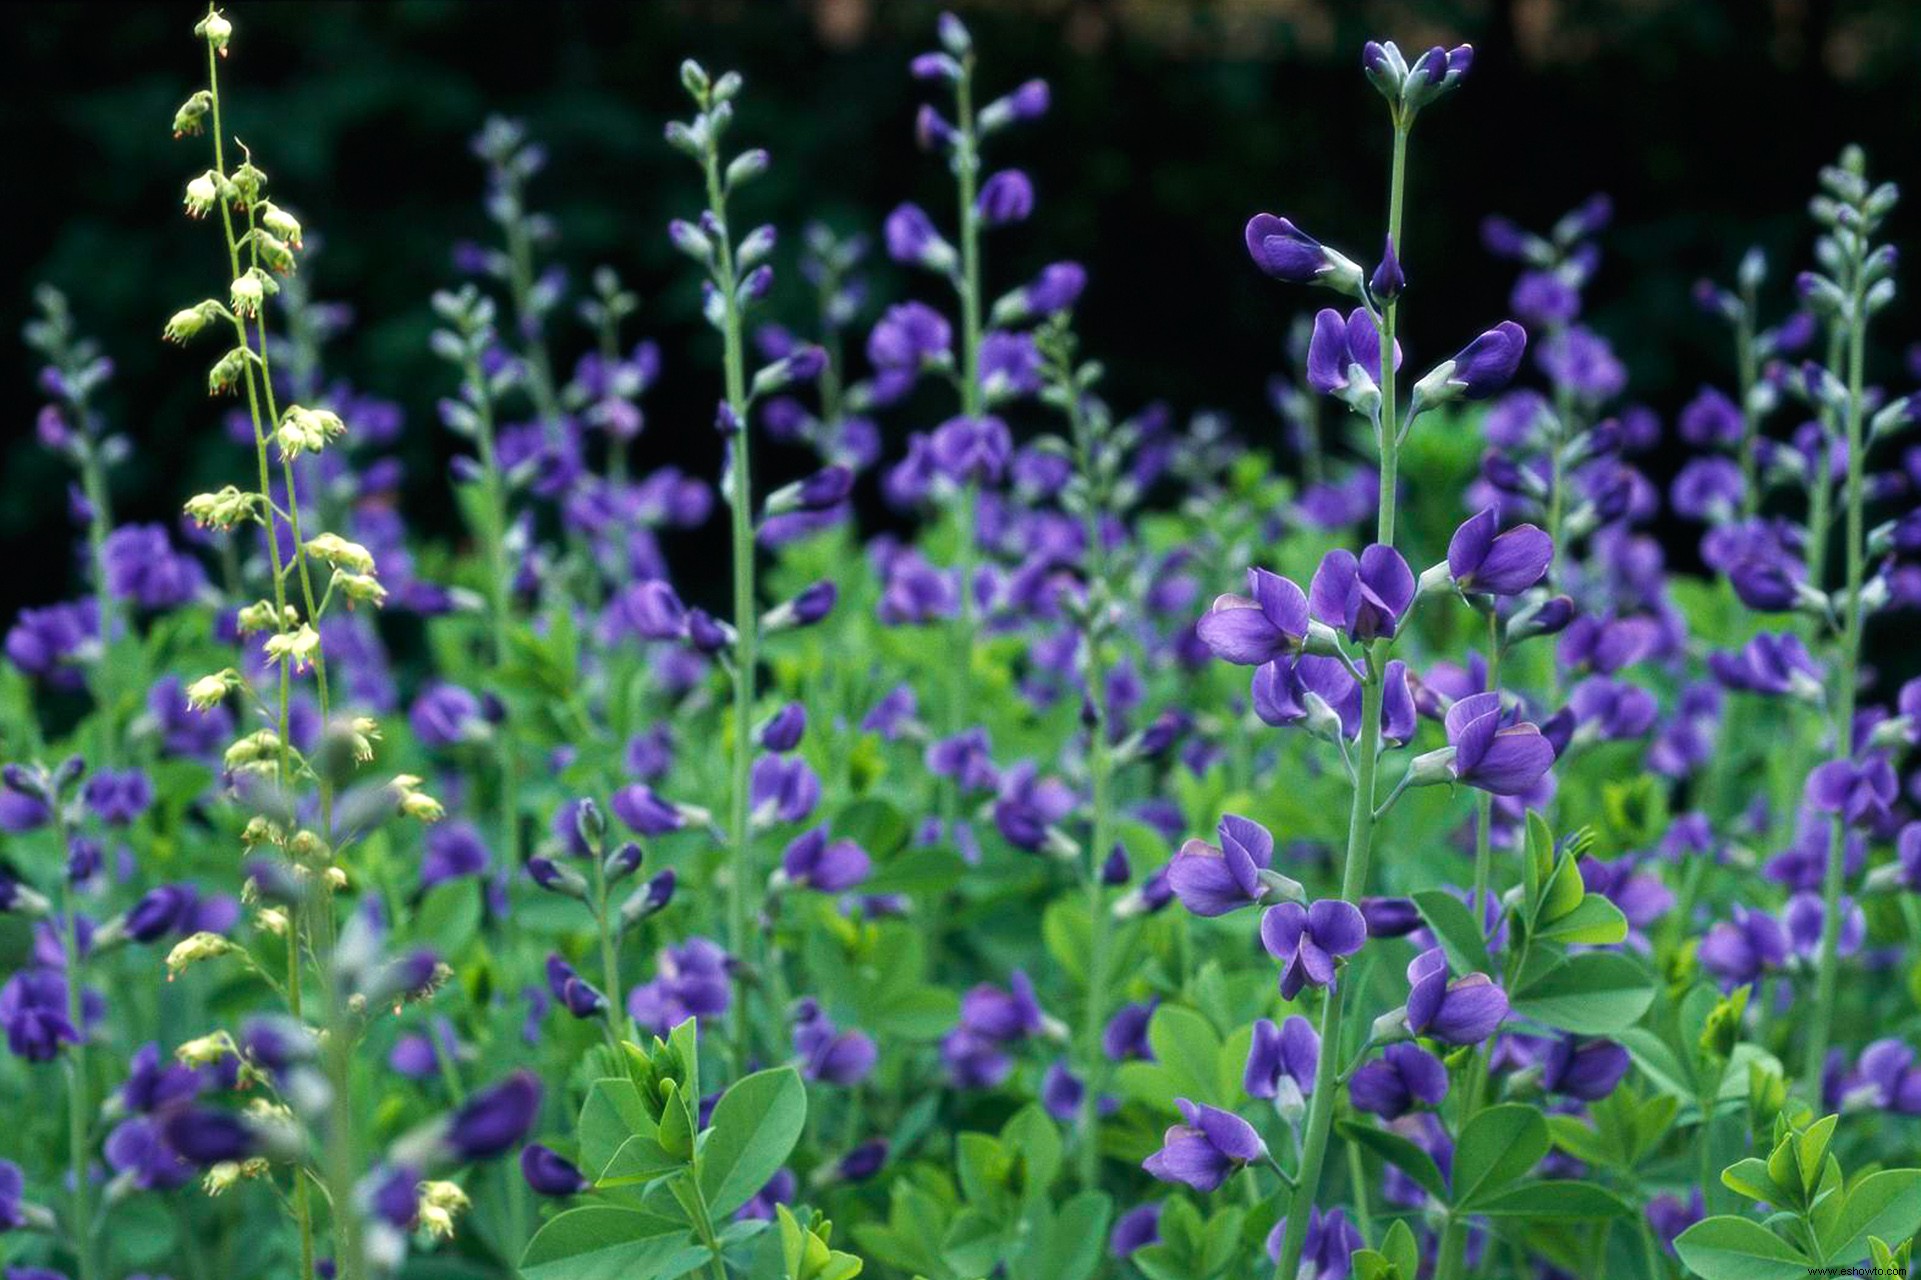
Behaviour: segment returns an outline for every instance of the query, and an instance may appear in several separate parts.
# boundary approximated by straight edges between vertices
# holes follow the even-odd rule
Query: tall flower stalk
[[[1831,347],[1845,351],[1845,371],[1809,369],[1804,372],[1810,390],[1839,419],[1846,470],[1842,493],[1843,579],[1836,594],[1832,743],[1834,760],[1816,770],[1809,783],[1815,806],[1832,811],[1822,885],[1823,920],[1817,961],[1816,993],[1803,1068],[1803,1085],[1815,1098],[1820,1096],[1836,995],[1850,807],[1841,796],[1856,773],[1855,715],[1867,600],[1866,456],[1870,447],[1865,366],[1867,333],[1871,317],[1894,299],[1893,248],[1875,245],[1873,238],[1896,202],[1893,185],[1871,186],[1860,149],[1851,148],[1837,165],[1822,172],[1823,197],[1815,202],[1816,216],[1826,228],[1818,255],[1825,272],[1804,274],[1800,282],[1801,295],[1829,320]],[[1816,465],[1816,490],[1829,489],[1826,448]]]

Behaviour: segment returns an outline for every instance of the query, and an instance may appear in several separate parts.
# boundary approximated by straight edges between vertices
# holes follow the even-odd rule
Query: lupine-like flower
[[[0,989],[0,1027],[4,1027],[10,1052],[30,1062],[48,1062],[58,1054],[61,1045],[77,1042],[80,1033],[70,1020],[67,1007],[67,978],[57,970],[49,968],[26,968],[15,972]]]
[[[1252,1097],[1276,1100],[1277,1105],[1297,1106],[1315,1089],[1320,1037],[1306,1018],[1293,1014],[1279,1026],[1265,1018],[1256,1020],[1243,1077],[1243,1088]]]
[[[884,223],[884,237],[889,256],[898,262],[937,271],[951,270],[958,260],[957,252],[939,234],[926,212],[910,202],[896,207]]]
[[[1213,917],[1268,900],[1269,895],[1283,891],[1291,882],[1269,871],[1274,851],[1273,837],[1264,827],[1247,818],[1231,814],[1223,816],[1217,829],[1219,846],[1192,838],[1183,845],[1168,867],[1168,885],[1187,909],[1201,916]]]
[[[857,843],[850,839],[829,840],[826,826],[820,826],[807,831],[790,842],[782,856],[780,874],[785,883],[826,893],[837,893],[854,887],[866,879],[872,868],[871,858]]]
[[[546,963],[546,971],[548,986],[555,999],[575,1018],[585,1019],[597,1016],[607,1008],[607,997],[586,981],[558,952],[549,954]]]
[[[941,424],[933,434],[931,444],[933,460],[943,474],[958,484],[995,484],[1002,478],[1012,454],[1012,442],[1007,426],[1000,418],[992,416],[974,418],[959,415]]]
[[[1610,1095],[1632,1065],[1629,1053],[1621,1045],[1602,1039],[1579,1042],[1569,1035],[1556,1038],[1542,1065],[1542,1086],[1548,1093],[1586,1101],[1597,1101]]]
[[[801,1071],[806,1078],[844,1087],[856,1086],[870,1075],[877,1061],[878,1051],[873,1039],[860,1031],[839,1031],[814,999],[808,998],[799,1002],[794,1014],[793,1047],[801,1062]]]
[[[1245,239],[1248,251],[1256,265],[1269,276],[1288,283],[1307,284],[1322,283],[1341,292],[1359,294],[1363,274],[1359,266],[1301,231],[1288,219],[1262,213],[1251,218],[1245,228]]]
[[[1502,707],[1499,693],[1486,692],[1461,699],[1448,708],[1443,722],[1451,746],[1432,755],[1453,754],[1440,764],[1454,780],[1500,796],[1520,795],[1534,786],[1553,764],[1556,752],[1533,723],[1511,719]],[[1421,768],[1419,760],[1412,767]]]
[[[1143,1161],[1143,1169],[1160,1181],[1181,1183],[1203,1193],[1215,1190],[1234,1172],[1248,1164],[1268,1157],[1267,1147],[1250,1124],[1232,1113],[1177,1097],[1176,1104],[1185,1121],[1165,1130],[1162,1148]]]
[[[1239,665],[1258,665],[1301,651],[1307,641],[1311,620],[1308,597],[1292,581],[1260,568],[1248,569],[1249,595],[1219,595],[1197,625],[1199,637],[1218,658]]]
[[[1447,556],[1448,569],[1456,587],[1464,593],[1509,596],[1518,594],[1540,582],[1554,556],[1553,541],[1535,525],[1522,524],[1499,533],[1498,512],[1489,506],[1460,525],[1450,540]]]
[[[1411,990],[1406,1008],[1407,1028],[1415,1034],[1448,1044],[1473,1045],[1483,1042],[1497,1030],[1508,1014],[1509,1005],[1506,993],[1485,974],[1476,973],[1450,980],[1447,959],[1438,947],[1418,955],[1408,966],[1407,975]]]
[[[130,769],[121,771],[100,770],[89,777],[83,789],[83,798],[89,810],[105,824],[123,827],[135,821],[152,805],[154,795],[151,782],[143,771]]]
[[[1367,939],[1366,922],[1357,907],[1341,899],[1321,899],[1306,907],[1291,901],[1271,907],[1263,914],[1259,934],[1268,953],[1284,965],[1278,982],[1284,999],[1293,1000],[1304,986],[1331,987],[1335,980],[1337,959],[1358,952]]]
[[[1353,309],[1345,319],[1334,309],[1323,309],[1316,314],[1307,356],[1306,379],[1309,385],[1323,394],[1336,395],[1360,407],[1370,393],[1376,391],[1382,372],[1380,334],[1375,321],[1365,310]],[[1397,342],[1394,355],[1396,369],[1401,365],[1401,355]]]
[[[1414,395],[1421,404],[1431,406],[1459,398],[1483,400],[1504,388],[1517,373],[1526,344],[1526,332],[1510,320],[1481,334],[1449,360],[1434,368],[1415,385]]]
[[[1813,891],[1803,891],[1792,896],[1783,912],[1782,921],[1792,953],[1810,964],[1815,963],[1820,954],[1827,915],[1823,899]],[[1839,901],[1840,923],[1836,936],[1836,955],[1849,956],[1858,952],[1866,939],[1866,920],[1860,906],[1847,896]]]
[[[1375,1114],[1386,1120],[1397,1119],[1420,1105],[1438,1107],[1448,1093],[1448,1078],[1446,1069],[1439,1059],[1417,1044],[1403,1042],[1387,1045],[1380,1058],[1358,1067],[1349,1081],[1350,1098],[1356,1109]]]
[[[1358,558],[1342,547],[1326,553],[1312,580],[1309,593],[1310,610],[1316,619],[1345,633],[1350,639],[1362,642],[1393,637],[1416,594],[1416,580],[1402,555],[1391,546],[1377,543],[1366,547]]]
[[[1860,760],[1832,760],[1817,766],[1809,775],[1805,789],[1807,803],[1818,811],[1841,815],[1850,825],[1865,826],[1885,821],[1898,793],[1898,781],[1886,757],[1877,753]]]
[[[515,1072],[499,1083],[474,1093],[455,1112],[448,1123],[443,1140],[455,1159],[464,1162],[488,1160],[501,1154],[523,1140],[537,1118],[541,1094],[540,1082],[529,1071]]]
[[[1341,1207],[1326,1209],[1312,1207],[1300,1267],[1296,1280],[1343,1280],[1351,1274],[1351,1257],[1355,1251],[1366,1247],[1366,1242]],[[1288,1220],[1284,1216],[1275,1225],[1265,1242],[1269,1259],[1278,1263]]]
[[[1031,215],[1035,198],[1031,180],[1019,169],[1009,169],[992,174],[982,185],[977,197],[976,205],[982,225],[991,228],[1023,221]]]
[[[657,976],[650,982],[634,988],[627,997],[628,1012],[637,1024],[663,1037],[688,1017],[709,1018],[723,1015],[730,1006],[733,961],[719,945],[698,936],[661,952],[657,965]]]
[[[1149,1202],[1129,1210],[1117,1219],[1109,1237],[1109,1253],[1115,1258],[1124,1259],[1145,1246],[1159,1242],[1159,1221],[1163,1207],[1160,1202]]]
[[[1807,701],[1818,701],[1823,695],[1822,672],[1799,636],[1791,632],[1773,633],[1763,632],[1752,637],[1742,649],[1734,652],[1717,651],[1708,655],[1707,664],[1711,673],[1726,689],[1760,694],[1792,696]]]
[[[1732,908],[1732,919],[1714,924],[1702,939],[1696,955],[1703,969],[1716,977],[1725,992],[1755,982],[1764,974],[1785,964],[1789,954],[1789,939],[1779,920],[1765,912],[1749,909],[1737,904]]]
[[[591,1188],[591,1184],[578,1168],[543,1144],[529,1144],[521,1151],[520,1166],[524,1180],[536,1194],[553,1197],[565,1197],[579,1194]]]

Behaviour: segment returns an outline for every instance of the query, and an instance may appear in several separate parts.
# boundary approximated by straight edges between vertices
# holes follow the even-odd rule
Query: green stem
[[[1311,1210],[1316,1201],[1336,1102],[1344,999],[1331,988],[1324,995],[1315,1090],[1310,1100],[1297,1185],[1292,1195],[1276,1275],[1279,1280],[1291,1280],[1299,1271]],[[1365,892],[1375,824],[1375,784],[1381,740],[1386,642],[1376,640],[1367,646],[1361,722],[1354,763],[1354,785],[1342,875],[1341,899],[1356,903]],[[1382,414],[1379,429],[1381,468],[1376,541],[1391,546],[1395,537],[1399,435],[1399,413],[1392,356],[1397,307],[1389,303],[1381,313]],[[1396,119],[1390,183],[1388,237],[1398,255],[1402,219],[1407,133],[1406,122]]]
[[[758,669],[758,622],[744,352],[734,256],[716,144],[710,142],[704,159],[709,207],[718,226],[716,280],[724,301],[723,332],[725,391],[735,428],[730,440],[730,494],[735,626],[737,634],[733,671],[734,732],[730,834],[732,853],[728,893],[728,935],[730,951],[752,971],[750,951],[754,944],[748,907],[750,889],[758,883],[751,832],[750,790],[753,748],[752,727]],[[733,1003],[732,1040],[738,1066],[744,1066],[749,1054],[745,990]]]
[[[481,531],[487,565],[491,650],[496,673],[507,667],[512,619],[512,571],[505,548],[508,517],[506,486],[497,458],[493,404],[476,352],[466,364],[466,378],[475,391],[474,403],[477,419],[476,442],[481,465],[487,510]],[[498,813],[503,859],[508,867],[517,868],[521,861],[518,796],[518,759],[510,732],[495,732],[494,740],[499,778]]]
[[[980,288],[981,263],[977,193],[979,158],[972,97],[973,54],[962,58],[962,71],[955,88],[957,125],[953,165],[957,181],[961,273],[957,285],[962,316],[960,391],[962,414],[977,419],[984,409],[979,367],[982,328]],[[970,701],[969,689],[977,623],[972,588],[975,564],[977,487],[971,480],[964,484],[958,508],[956,560],[960,596],[955,653],[949,662],[951,731],[963,729]]]
[[[1761,498],[1757,454],[1759,426],[1753,405],[1753,391],[1758,379],[1758,363],[1756,358],[1754,336],[1754,299],[1752,291],[1748,291],[1735,328],[1740,413],[1742,426],[1739,461],[1743,484],[1741,511],[1744,520],[1758,513]]]
[[[1845,418],[1847,456],[1845,574],[1845,615],[1839,685],[1835,691],[1833,731],[1835,758],[1850,759],[1864,613],[1861,597],[1865,568],[1865,468],[1864,409],[1865,309],[1863,292],[1857,284],[1854,293],[1854,312],[1847,336],[1848,400]],[[1824,914],[1813,1016],[1803,1074],[1804,1087],[1818,1100],[1829,1042],[1838,973],[1837,953],[1841,926],[1841,900],[1845,873],[1847,828],[1844,816],[1836,813],[1831,824],[1823,883]]]
[[[69,1167],[73,1182],[71,1235],[81,1280],[93,1280],[99,1272],[95,1250],[89,1146],[89,1072],[83,1002],[84,973],[77,929],[77,902],[70,876],[63,874],[62,926],[64,937],[67,1017],[76,1034],[66,1062],[68,1080],[67,1105]],[[70,843],[70,834],[64,818],[55,818],[63,856]],[[58,815],[62,806],[57,802],[52,807]]]

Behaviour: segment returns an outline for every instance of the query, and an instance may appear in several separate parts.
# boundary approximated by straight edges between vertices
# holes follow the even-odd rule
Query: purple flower
[[[628,1012],[638,1025],[663,1037],[688,1017],[709,1018],[723,1015],[730,1006],[733,961],[719,945],[697,936],[660,952],[655,979],[634,989],[627,998]]]
[[[963,996],[960,1015],[962,1030],[999,1042],[1008,1042],[1036,1034],[1048,1027],[1048,1019],[1040,1007],[1031,981],[1023,971],[1016,970],[1011,976],[1009,989],[1004,990],[985,983],[976,985]]]
[[[1789,939],[1780,922],[1766,912],[1751,910],[1737,904],[1732,909],[1732,919],[1714,924],[1701,940],[1695,956],[1703,969],[1716,977],[1724,991],[1756,982],[1764,973],[1784,966],[1789,953]]]
[[[477,829],[463,820],[434,824],[425,836],[419,875],[419,886],[422,892],[453,879],[484,874],[489,867],[489,854],[485,843]]]
[[[1411,987],[1406,1009],[1408,1028],[1416,1035],[1455,1045],[1475,1045],[1484,1041],[1497,1030],[1508,1014],[1509,1006],[1505,992],[1485,974],[1475,973],[1450,981],[1447,960],[1438,947],[1418,955],[1408,966],[1407,977]]]
[[[1548,1093],[1586,1101],[1597,1101],[1608,1096],[1629,1070],[1631,1059],[1626,1049],[1614,1042],[1602,1039],[1578,1043],[1570,1035],[1555,1040],[1542,1065],[1542,1086]]]
[[[589,1189],[592,1185],[577,1167],[544,1145],[529,1144],[521,1151],[520,1166],[525,1182],[536,1194],[553,1197],[565,1197],[579,1194]]]
[[[1249,596],[1219,595],[1197,625],[1198,636],[1218,658],[1239,665],[1258,665],[1299,652],[1305,643],[1311,620],[1307,596],[1292,581],[1260,568],[1248,569]]]
[[[996,307],[996,323],[1010,323],[1026,315],[1048,316],[1072,308],[1084,290],[1087,278],[1084,268],[1076,262],[1064,261],[1048,265],[1031,281],[1015,294],[1014,314],[1005,316]]]
[[[1453,755],[1445,766],[1455,780],[1499,796],[1521,795],[1531,789],[1552,767],[1556,753],[1537,726],[1525,721],[1508,722],[1498,692],[1486,692],[1459,699],[1447,711],[1443,722]]]
[[[750,797],[755,821],[804,822],[810,817],[820,800],[821,784],[816,772],[802,758],[762,755],[754,764],[750,780]]]
[[[645,836],[659,836],[681,829],[686,820],[676,805],[660,796],[645,783],[633,783],[613,793],[608,804],[617,818],[638,834]]]
[[[1293,1089],[1296,1102],[1312,1093],[1316,1080],[1320,1038],[1306,1018],[1293,1014],[1278,1027],[1267,1018],[1256,1020],[1243,1077],[1244,1090],[1253,1098],[1281,1099],[1284,1080]]]
[[[807,831],[790,842],[782,855],[781,874],[790,884],[827,893],[839,893],[860,884],[870,874],[872,865],[869,855],[852,839],[828,840],[826,826],[820,826]]]
[[[963,791],[975,791],[999,787],[999,775],[991,760],[989,738],[985,729],[976,727],[947,738],[934,741],[926,750],[923,763],[931,774],[954,781]]]
[[[1168,884],[1187,909],[1200,916],[1214,917],[1263,901],[1272,886],[1262,873],[1270,867],[1274,850],[1273,837],[1262,825],[1244,817],[1231,814],[1223,816],[1217,829],[1219,847],[1194,838],[1186,841],[1168,866]]]
[[[1308,596],[1313,617],[1328,625],[1344,631],[1350,639],[1363,642],[1393,637],[1401,619],[1415,598],[1416,581],[1404,558],[1391,546],[1377,543],[1366,547],[1358,558],[1342,547],[1326,553],[1312,580]]]
[[[789,1169],[784,1167],[775,1171],[766,1184],[735,1213],[736,1219],[772,1221],[775,1217],[778,1205],[792,1204],[798,1190],[798,1184],[795,1174]]]
[[[1521,524],[1498,534],[1499,522],[1497,510],[1489,506],[1458,526],[1449,543],[1447,565],[1457,588],[1465,593],[1513,596],[1539,583],[1553,558],[1554,547],[1548,535],[1533,524]]]
[[[23,968],[14,973],[0,989],[0,1027],[4,1027],[10,1052],[30,1062],[52,1061],[63,1044],[76,1043],[80,1035],[67,1014],[68,987],[66,977],[55,968]]]
[[[91,598],[79,601],[20,611],[5,638],[4,647],[8,659],[26,676],[44,679],[59,686],[77,688],[80,684],[80,674],[71,667],[98,644],[100,629],[97,603]]]
[[[870,1037],[859,1031],[839,1031],[814,999],[801,1000],[796,1010],[792,1036],[794,1049],[801,1060],[801,1071],[805,1078],[843,1087],[858,1085],[870,1075],[877,1061],[877,1047]]]
[[[877,369],[887,372],[904,372],[914,376],[926,364],[950,355],[953,333],[948,321],[931,307],[919,302],[906,302],[889,308],[871,331],[867,346],[868,359]]]
[[[1803,891],[1791,897],[1783,913],[1783,923],[1792,952],[1807,962],[1813,963],[1820,954],[1826,918],[1825,904],[1815,892]],[[1852,898],[1842,897],[1839,906],[1841,918],[1837,933],[1837,955],[1848,956],[1859,951],[1866,937],[1865,915]]]
[[[1350,1098],[1356,1109],[1378,1115],[1387,1121],[1397,1119],[1419,1105],[1438,1106],[1446,1097],[1449,1083],[1446,1069],[1439,1059],[1416,1043],[1405,1042],[1388,1045],[1380,1058],[1357,1069],[1349,1080]]]
[[[1287,219],[1261,212],[1250,219],[1245,228],[1245,241],[1249,254],[1259,269],[1275,279],[1298,284],[1324,283],[1343,292],[1358,293],[1362,275],[1359,266],[1301,231]]]
[[[1874,826],[1886,821],[1893,803],[1899,795],[1898,781],[1886,757],[1877,753],[1860,760],[1832,760],[1817,766],[1809,775],[1805,789],[1806,802],[1817,811],[1840,815],[1852,826]]]
[[[1109,1238],[1109,1251],[1116,1259],[1125,1259],[1137,1250],[1160,1241],[1158,1229],[1163,1206],[1160,1202],[1149,1202],[1131,1209],[1117,1219]]]
[[[143,609],[158,610],[172,609],[191,602],[206,584],[206,572],[192,555],[174,553],[166,530],[158,524],[131,524],[112,530],[101,549],[108,589],[116,598],[131,601]]]
[[[549,954],[545,965],[548,988],[556,1000],[576,1019],[586,1019],[598,1016],[609,1006],[605,995],[586,981],[559,952]]]
[[[887,216],[884,226],[884,238],[889,256],[899,263],[920,266],[933,271],[951,270],[958,260],[956,252],[939,234],[925,211],[911,203],[903,203]]]
[[[792,751],[798,745],[806,730],[807,718],[804,706],[797,702],[790,702],[782,707],[760,730],[759,743],[763,749],[778,752]]]
[[[1678,432],[1685,442],[1697,448],[1732,448],[1740,444],[1744,431],[1741,411],[1734,401],[1717,389],[1704,386],[1682,409],[1677,420]]]
[[[1337,958],[1353,954],[1365,943],[1367,936],[1365,919],[1355,906],[1340,899],[1321,899],[1306,907],[1290,901],[1269,908],[1262,917],[1259,931],[1264,948],[1284,966],[1278,983],[1284,999],[1293,1000],[1305,985],[1331,988],[1335,979]]]
[[[444,1139],[454,1157],[461,1162],[481,1161],[496,1157],[523,1140],[537,1118],[541,1096],[541,1084],[531,1072],[520,1069],[499,1083],[472,1094],[450,1118]]]
[[[171,1190],[184,1185],[193,1177],[193,1167],[181,1158],[167,1143],[159,1124],[144,1116],[135,1116],[120,1123],[109,1134],[104,1145],[104,1153],[110,1168],[142,1190]],[[4,1198],[0,1196],[0,1226],[13,1225],[8,1223]]]
[[[1381,376],[1380,334],[1374,320],[1365,310],[1355,309],[1344,319],[1337,310],[1329,308],[1318,312],[1314,321],[1306,363],[1306,380],[1315,390],[1327,395],[1364,394],[1374,389]],[[1400,367],[1401,355],[1397,344],[1395,352],[1395,367]]]
[[[1822,690],[1822,672],[1799,636],[1791,632],[1773,633],[1763,632],[1753,636],[1742,649],[1733,653],[1718,651],[1708,655],[1707,666],[1720,685],[1730,690],[1769,695],[1788,695],[1810,701],[1818,700]]]
[[[154,796],[152,786],[145,773],[137,768],[120,771],[100,770],[87,779],[83,794],[87,807],[103,822],[109,825],[124,826],[136,821],[153,803]]]
[[[1033,761],[1020,761],[1002,775],[999,795],[994,806],[994,819],[997,828],[1009,843],[1028,852],[1041,852],[1053,843],[1054,825],[1072,812],[1077,799],[1072,789],[1058,779],[1041,777]]]
[[[167,1145],[183,1159],[201,1167],[246,1160],[258,1151],[260,1143],[254,1128],[240,1114],[211,1107],[189,1106],[169,1112],[161,1124],[161,1133]]]
[[[1345,1280],[1351,1273],[1351,1257],[1355,1251],[1366,1247],[1366,1242],[1358,1230],[1349,1220],[1344,1209],[1336,1207],[1323,1211],[1318,1206],[1309,1209],[1309,1225],[1304,1235],[1301,1268],[1295,1280]],[[1266,1241],[1266,1250],[1271,1261],[1278,1263],[1285,1238],[1287,1219],[1282,1217],[1270,1232]]]
[[[1002,478],[1012,453],[1012,442],[1007,426],[1000,418],[989,415],[976,418],[960,416],[949,419],[934,430],[930,446],[934,463],[949,479],[962,484],[994,484]]]
[[[1103,1031],[1102,1046],[1104,1054],[1112,1061],[1118,1062],[1131,1059],[1152,1060],[1154,1056],[1147,1037],[1148,1028],[1160,999],[1155,997],[1146,1001],[1122,1005],[1110,1018]],[[1916,859],[1921,861],[1921,824],[1916,824],[1916,845]]]
[[[1267,1148],[1251,1125],[1232,1113],[1177,1097],[1176,1102],[1185,1122],[1166,1129],[1161,1149],[1143,1161],[1143,1169],[1160,1181],[1181,1183],[1203,1193],[1217,1189],[1234,1172],[1248,1163],[1267,1158]]]
[[[978,193],[976,207],[981,223],[988,229],[1023,221],[1031,215],[1034,203],[1034,192],[1031,182],[1023,172],[1016,168],[997,172],[988,177]]]
[[[1619,394],[1626,385],[1626,370],[1605,339],[1585,327],[1573,325],[1552,334],[1543,344],[1537,358],[1541,369],[1554,384],[1571,392],[1584,403],[1599,404]],[[1518,365],[1518,348],[1513,355]]]
[[[1414,391],[1418,400],[1427,405],[1442,403],[1457,397],[1473,400],[1486,399],[1507,386],[1517,372],[1526,344],[1526,332],[1512,321],[1503,321],[1493,329],[1482,333],[1454,356],[1431,371],[1416,384]]]

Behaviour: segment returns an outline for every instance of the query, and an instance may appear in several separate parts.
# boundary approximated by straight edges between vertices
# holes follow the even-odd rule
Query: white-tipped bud
[[[321,651],[321,636],[311,625],[304,623],[294,630],[279,632],[268,637],[263,647],[269,663],[290,662],[295,670],[303,670],[311,666]]]
[[[184,197],[184,206],[188,216],[196,218],[203,217],[212,210],[219,198],[219,187],[213,173],[209,171],[191,180],[187,185]]]
[[[188,968],[205,960],[223,956],[238,950],[236,944],[216,933],[203,931],[194,934],[178,943],[170,950],[165,962],[170,980]]]

